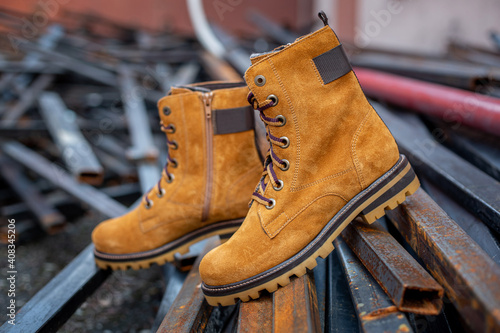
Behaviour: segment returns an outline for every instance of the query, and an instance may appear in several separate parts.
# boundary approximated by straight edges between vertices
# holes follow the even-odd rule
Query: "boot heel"
[[[391,210],[395,208],[406,200],[406,197],[411,195],[420,187],[420,183],[413,170],[410,165],[410,167],[404,170],[398,175],[393,176],[395,183],[385,187],[373,196],[372,202],[365,207],[359,215],[365,223],[369,224],[373,223],[378,219],[384,216],[386,210]]]

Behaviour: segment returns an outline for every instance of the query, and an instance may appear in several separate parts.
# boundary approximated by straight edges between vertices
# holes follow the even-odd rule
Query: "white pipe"
[[[224,45],[220,42],[211,29],[204,12],[203,7],[202,0],[187,0],[187,3],[192,25],[193,25],[197,38],[204,48],[215,56],[219,58],[224,58],[226,51]]]

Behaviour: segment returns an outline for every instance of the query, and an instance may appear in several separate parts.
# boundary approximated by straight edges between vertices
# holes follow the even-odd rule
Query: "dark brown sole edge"
[[[191,245],[210,237],[217,235],[224,237],[233,234],[239,227],[245,218],[240,219],[217,222],[196,230],[181,237],[158,248],[148,251],[126,254],[115,254],[105,253],[94,249],[94,255],[96,263],[99,267],[105,269],[110,268],[114,270],[119,269],[125,270],[129,268],[136,269],[147,268],[154,264],[162,265],[167,262],[173,262],[175,253],[183,254],[188,252]]]

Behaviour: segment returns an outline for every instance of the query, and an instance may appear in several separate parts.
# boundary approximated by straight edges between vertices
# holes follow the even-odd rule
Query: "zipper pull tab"
[[[202,95],[202,99],[204,106],[204,108],[207,119],[210,119],[212,115],[212,106],[213,92],[209,92],[207,93],[203,93]]]

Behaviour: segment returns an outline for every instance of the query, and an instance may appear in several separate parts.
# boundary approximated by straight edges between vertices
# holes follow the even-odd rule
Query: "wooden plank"
[[[475,332],[493,332],[500,331],[500,275],[500,268],[425,192],[420,188],[403,203],[395,209],[386,213],[389,218],[425,264],[427,268],[436,279],[445,289],[447,296],[453,303],[461,315]]]
[[[199,265],[204,255],[212,249],[220,244],[220,240],[218,236],[209,238],[207,242],[205,248],[196,261],[188,275],[180,291],[162,322],[157,332],[167,333],[178,332],[194,332],[203,331],[207,324],[212,308],[206,301],[200,287],[202,281],[199,272]]]

